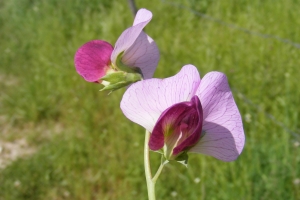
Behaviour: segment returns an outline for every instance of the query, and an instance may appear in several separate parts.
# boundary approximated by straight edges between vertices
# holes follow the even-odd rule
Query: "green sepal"
[[[131,83],[122,82],[121,82],[114,84],[110,84],[101,89],[100,91],[110,90],[112,92],[123,87],[125,87],[129,85]]]
[[[170,162],[170,161],[166,159],[164,155],[162,155],[161,158],[161,165],[164,165]]]
[[[142,78],[141,74],[137,73],[129,73],[122,71],[116,71],[118,72],[113,72],[109,73],[100,79],[103,81],[109,82],[108,83],[105,87],[100,90],[101,91],[107,90],[114,91],[123,87],[125,87],[135,82],[142,80]]]
[[[117,71],[115,72],[111,72],[102,77],[101,80],[102,80],[112,83],[116,83],[122,81],[124,81],[125,73],[126,72],[121,71]]]
[[[117,68],[116,66],[116,68],[121,71],[124,71],[130,73],[137,73],[142,74],[141,70],[137,67],[133,66],[129,66],[125,65],[122,61],[122,59],[124,52],[122,52],[117,56],[116,63]]]
[[[175,159],[178,163],[182,164],[186,167],[188,167],[188,156],[187,152],[184,152],[182,153],[177,157]]]
[[[162,149],[158,149],[160,150],[154,151],[154,152],[164,155],[164,153]]]

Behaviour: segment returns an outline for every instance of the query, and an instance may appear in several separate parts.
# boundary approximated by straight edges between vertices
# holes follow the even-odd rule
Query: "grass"
[[[0,30],[0,85],[2,89],[0,99],[0,141],[14,141],[20,138],[25,138],[30,146],[37,150],[34,154],[18,159],[0,171],[0,200],[71,199],[85,200],[90,199],[146,199],[147,195],[143,167],[143,148],[144,132],[142,128],[126,119],[120,110],[119,105],[124,89],[109,95],[99,92],[100,85],[87,83],[74,71],[73,56],[80,45],[92,39],[102,39],[114,44],[120,33],[132,24],[132,18],[127,2],[103,0],[65,0],[21,1],[1,1]],[[299,49],[275,39],[265,38],[236,29],[199,16],[188,10],[160,0],[148,1],[136,0],[138,7],[144,7],[152,11],[154,16],[146,31],[156,42],[161,52],[161,59],[155,76],[161,78],[173,75],[185,64],[193,64],[197,66],[202,75],[213,70],[226,72],[237,103],[244,120],[244,127],[246,134],[246,143],[244,151],[237,161],[230,163],[224,163],[208,156],[191,155],[188,170],[177,164],[167,165],[157,183],[157,199],[197,200],[202,199],[217,200],[221,199],[258,200],[281,199],[300,200],[300,184],[296,182],[300,177],[299,137],[293,136],[286,128],[299,133],[299,83]],[[190,8],[226,22],[257,32],[279,36],[300,43],[299,14],[300,4],[294,0],[263,1],[255,0],[205,1],[186,0],[177,1]],[[153,168],[158,166],[158,156],[151,154]],[[250,100],[252,104],[241,96],[240,92]],[[267,113],[271,114],[277,121],[272,120]]]

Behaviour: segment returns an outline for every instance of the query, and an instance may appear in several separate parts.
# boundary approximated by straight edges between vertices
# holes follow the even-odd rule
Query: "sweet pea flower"
[[[151,133],[149,144],[149,148],[154,151],[162,151],[167,160],[173,160],[186,153],[199,153],[212,156],[223,161],[233,161],[240,155],[244,146],[245,139],[241,116],[234,100],[225,74],[218,72],[211,72],[207,74],[201,79],[196,67],[192,65],[186,65],[175,76],[164,79],[151,79],[140,81],[131,85],[124,94],[121,103],[121,108],[126,117],[132,121],[142,126]]]
[[[78,49],[75,55],[75,66],[76,70],[86,81],[91,82],[102,83],[103,80],[108,81],[104,77],[110,73],[126,71],[120,74],[122,77],[117,75],[112,78],[113,82],[116,78],[119,81],[123,79],[128,80],[127,72],[136,73],[139,75],[137,79],[150,79],[153,75],[159,60],[159,52],[156,44],[149,36],[142,31],[145,26],[149,23],[152,17],[152,13],[145,9],[140,9],[137,13],[133,23],[133,26],[126,29],[120,36],[116,42],[115,47],[105,41],[99,40],[93,40],[85,44]]]

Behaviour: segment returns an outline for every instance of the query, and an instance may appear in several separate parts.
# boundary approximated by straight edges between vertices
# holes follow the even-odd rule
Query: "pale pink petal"
[[[131,27],[125,30],[118,39],[115,45],[115,48],[111,56],[111,61],[116,64],[116,60],[120,53],[124,52],[126,50],[131,47],[132,43],[133,44],[140,34],[145,26],[149,23],[152,17],[152,13],[149,11],[145,9],[141,9],[137,14],[137,19],[134,23],[134,26]]]
[[[125,51],[123,55],[122,62],[126,65],[140,68],[141,71],[144,79],[147,79],[152,78],[159,61],[159,51],[157,46],[153,39],[151,38],[143,32],[142,31],[136,40],[130,48]]]
[[[104,41],[100,40],[94,40],[89,42],[88,42],[81,46],[77,51],[74,59],[76,71],[87,81],[90,82],[98,82],[100,78],[104,76],[109,67],[110,61],[110,57],[113,50],[113,49],[112,45]]]
[[[133,26],[148,20],[149,19],[153,18],[152,17],[152,13],[148,10],[143,8],[141,10],[140,8],[136,14],[133,24]]]
[[[121,108],[125,116],[132,121],[142,126],[148,130],[148,131],[152,132],[155,124],[162,112],[171,106],[177,103],[185,101],[189,101],[194,95],[199,85],[200,81],[200,77],[198,72],[196,68],[192,65],[185,65],[181,70],[181,71],[174,76],[169,78],[163,79],[150,79],[137,82],[131,85],[126,91],[123,96],[121,103]]]
[[[224,161],[231,161],[236,159],[240,154],[244,146],[245,139],[241,116],[234,100],[226,77],[223,73],[217,72],[211,72],[204,76],[196,93],[199,97],[203,108],[203,132],[205,132],[204,136],[200,140],[198,144],[193,147],[190,151],[191,152],[207,154]]]

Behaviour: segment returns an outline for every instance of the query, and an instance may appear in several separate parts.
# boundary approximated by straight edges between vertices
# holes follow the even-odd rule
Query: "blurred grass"
[[[124,89],[109,95],[99,92],[100,85],[87,83],[74,71],[73,56],[79,46],[92,39],[102,39],[114,44],[121,32],[132,24],[132,16],[126,1],[43,0],[39,1],[29,0],[1,1],[0,16],[0,85],[2,89],[0,99],[0,139],[13,141],[19,138],[25,138],[31,146],[37,149],[35,154],[15,161],[0,172],[0,200],[67,199],[147,199],[143,168],[143,148],[144,132],[142,128],[130,122],[121,113],[119,105]],[[137,5],[152,10],[154,17],[145,30],[157,43],[161,52],[161,59],[155,76],[161,78],[173,75],[185,64],[193,64],[197,66],[202,75],[213,70],[225,72],[234,91],[240,91],[261,108],[259,110],[234,93],[237,104],[245,120],[244,126],[247,137],[244,151],[237,161],[230,163],[224,163],[213,158],[199,155],[191,155],[189,169],[176,164],[166,167],[157,184],[157,199],[173,199],[188,200],[205,199],[214,200],[223,199],[260,200],[279,199],[300,200],[300,166],[299,146],[295,137],[268,118],[265,113],[269,113],[291,130],[299,130],[299,83],[300,75],[298,71],[300,50],[292,46],[273,39],[267,39],[239,31],[200,17],[189,11],[159,0],[147,1],[136,0]],[[258,32],[275,35],[300,43],[299,2],[291,0],[265,1],[254,0],[206,1],[184,0],[179,2],[190,8],[244,28]],[[158,165],[159,157],[152,155],[153,168]],[[200,182],[196,183],[195,178],[200,178]]]

